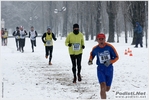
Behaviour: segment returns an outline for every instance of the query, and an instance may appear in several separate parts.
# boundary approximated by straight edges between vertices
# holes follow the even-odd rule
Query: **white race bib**
[[[78,43],[74,43],[73,46],[73,50],[75,51],[79,51],[80,49],[80,44]]]
[[[52,41],[51,40],[47,40],[46,42],[46,46],[51,46],[52,45]]]
[[[35,36],[31,36],[30,38],[31,40],[35,40],[35,37],[34,39]]]
[[[16,39],[19,39],[21,37],[17,36],[16,35]]]
[[[105,51],[103,52],[98,54],[99,59],[101,64],[102,64],[106,61],[111,59],[109,51]]]

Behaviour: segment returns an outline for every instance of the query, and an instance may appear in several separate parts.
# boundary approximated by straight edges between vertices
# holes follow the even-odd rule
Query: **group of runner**
[[[115,48],[110,44],[106,42],[106,37],[104,33],[99,33],[96,37],[96,39],[98,43],[97,45],[93,47],[92,51],[90,53],[89,62],[88,60],[88,65],[92,65],[94,57],[96,56],[97,60],[96,62],[97,66],[97,75],[100,85],[100,91],[101,99],[106,99],[106,92],[108,92],[112,83],[113,75],[113,63],[115,63],[119,58],[118,54]],[[74,24],[73,27],[73,31],[68,34],[65,41],[65,45],[68,46],[68,49],[72,65],[72,72],[74,77],[73,79],[73,83],[76,83],[78,79],[78,81],[82,81],[81,70],[81,63],[83,51],[84,48],[85,50],[85,44],[83,35],[79,30],[79,26],[78,24]],[[53,40],[56,41],[57,39],[54,34],[51,30],[51,27],[48,26],[47,28],[47,32],[44,33],[41,38],[45,46],[45,58],[49,60],[48,64],[51,65],[52,65],[51,61],[52,59],[53,45]],[[27,33],[24,29],[23,31],[23,27],[16,27],[16,31],[13,34],[14,37],[15,35],[16,41],[17,50],[21,50],[23,53],[24,51],[23,47],[25,46],[25,38],[27,34]],[[31,41],[32,47],[32,52],[34,52],[34,46],[36,46],[36,38],[38,35],[33,26],[31,27],[31,31],[29,31],[29,36]],[[18,42],[19,40],[19,44],[18,46]]]
[[[14,31],[12,35],[15,37],[16,44],[17,50],[18,51],[19,51],[23,53],[24,52],[25,40],[25,39],[29,33],[29,37],[31,41],[32,48],[32,52],[34,52],[34,46],[36,46],[36,37],[38,36],[37,31],[35,31],[33,26],[31,26],[31,29],[28,34],[26,30],[24,30],[23,26],[20,27],[16,27],[16,31]]]

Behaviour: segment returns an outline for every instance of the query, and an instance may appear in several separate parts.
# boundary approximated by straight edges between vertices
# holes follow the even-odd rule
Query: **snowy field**
[[[1,60],[2,86],[2,95],[4,99],[15,100],[20,100],[25,98],[25,100],[32,99],[50,100],[61,99],[67,100],[72,99],[81,99],[85,100],[90,99],[100,99],[100,95],[99,93],[100,89],[96,73],[96,57],[94,60],[94,64],[90,66],[87,64],[90,52],[94,46],[98,43],[93,40],[85,41],[85,48],[83,52],[82,63],[82,81],[75,84],[72,81],[73,77],[71,69],[71,63],[70,58],[68,53],[68,49],[65,45],[65,38],[60,39],[60,37],[58,37],[57,41],[54,41],[54,46],[53,57],[52,61],[53,65],[48,65],[48,59],[45,58],[45,49],[40,37],[37,37],[37,46],[34,53],[31,52],[31,46],[29,38],[26,38],[26,44],[24,50],[24,54],[16,50],[15,42],[15,38],[8,38],[8,46],[1,46]],[[148,89],[149,69],[149,50],[145,46],[142,48],[134,48],[134,45],[130,45],[133,38],[129,38],[127,45],[124,42],[124,37],[120,37],[120,43],[112,43],[115,47],[119,55],[119,59],[114,65],[114,73],[113,82],[110,90],[107,94],[107,99],[117,99],[122,100],[122,98],[125,100],[129,98],[130,99],[145,100],[149,100],[148,92],[149,88]],[[138,95],[134,97],[123,97],[127,95],[122,95],[116,94],[119,92],[145,92],[145,95]],[[125,55],[124,54],[125,49],[128,49],[129,47],[132,51],[133,56]],[[128,96],[133,96],[132,94]]]

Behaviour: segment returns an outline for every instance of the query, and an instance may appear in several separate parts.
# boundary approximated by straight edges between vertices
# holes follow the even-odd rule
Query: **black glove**
[[[86,48],[84,47],[86,46],[82,45],[82,49]]]
[[[55,42],[57,39],[58,38],[55,38]]]
[[[104,62],[104,64],[107,68],[111,63],[111,62],[112,61],[108,60]]]
[[[36,37],[37,36],[33,37],[36,38]]]
[[[73,45],[70,43],[67,45],[70,47]]]
[[[42,41],[45,43],[46,43],[46,41]]]
[[[88,65],[92,65],[93,63],[90,59],[88,62]]]

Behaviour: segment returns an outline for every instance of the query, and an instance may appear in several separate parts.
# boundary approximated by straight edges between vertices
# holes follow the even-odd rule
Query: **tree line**
[[[25,29],[29,30],[31,26],[34,26],[36,30],[40,33],[44,33],[46,30],[46,26],[51,26],[53,31],[57,36],[61,35],[63,37],[67,36],[67,35],[71,30],[72,32],[72,27],[74,23],[78,23],[80,26],[80,31],[85,35],[85,39],[88,40],[90,39],[93,40],[97,33],[102,32],[106,34],[108,34],[108,42],[119,42],[119,36],[120,38],[122,32],[124,32],[125,36],[125,41],[123,42],[127,43],[128,42],[128,38],[129,36],[133,37],[132,45],[135,41],[135,35],[133,31],[136,22],[139,22],[143,28],[144,32],[144,36],[146,37],[146,43],[147,41],[148,19],[148,1],[2,1],[1,4],[1,16],[5,21],[5,26],[8,28],[15,29],[16,26],[20,26],[21,25],[25,27]],[[66,10],[62,10],[65,6]],[[53,12],[57,9],[57,13]],[[116,34],[117,38],[115,40],[115,36]]]

